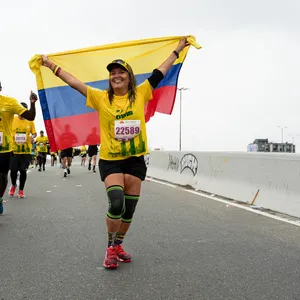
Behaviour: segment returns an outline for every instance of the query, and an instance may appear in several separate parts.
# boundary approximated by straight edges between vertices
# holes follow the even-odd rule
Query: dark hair
[[[128,63],[127,66],[128,72],[124,67],[123,69],[127,71],[129,75],[129,76],[128,97],[131,105],[135,100],[136,98],[136,80],[131,67]],[[111,104],[112,104],[114,96],[114,92],[110,82],[109,80],[109,86],[108,90],[107,90],[110,103]]]
[[[27,109],[28,107],[28,105],[24,102],[19,103],[25,108]]]

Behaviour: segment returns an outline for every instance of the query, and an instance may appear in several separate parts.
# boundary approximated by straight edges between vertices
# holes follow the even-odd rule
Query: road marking
[[[291,224],[300,227],[300,219],[298,222],[281,217],[270,214],[266,212],[264,212],[257,210],[260,207],[250,207],[244,206],[248,204],[243,205],[236,203],[233,202],[229,200],[222,199],[214,195],[215,194],[208,195],[199,191],[191,190],[181,187],[177,185],[165,182],[155,179],[147,177],[147,180],[152,182],[157,183],[174,188],[176,188],[186,192],[200,196],[220,202],[221,202],[228,205],[228,206],[232,206],[249,211],[249,212],[265,216],[273,219]]]

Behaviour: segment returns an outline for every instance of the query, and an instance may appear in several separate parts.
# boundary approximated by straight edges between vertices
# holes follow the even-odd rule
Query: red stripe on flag
[[[146,107],[145,108],[145,118],[147,123],[151,117],[156,113],[154,112],[158,112],[166,114],[171,114],[174,106],[176,95],[177,90],[177,86],[164,86],[154,90],[153,95],[153,99],[147,103]]]
[[[99,119],[97,111],[92,113],[84,114],[73,116],[53,119],[45,121],[45,125],[48,135],[48,129],[52,128],[54,134],[48,137],[51,151],[56,152],[54,151],[62,150],[67,148],[72,147],[83,145],[100,145],[100,139]]]

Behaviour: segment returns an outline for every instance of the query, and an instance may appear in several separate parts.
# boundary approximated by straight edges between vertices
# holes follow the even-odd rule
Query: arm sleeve
[[[158,69],[154,69],[151,75],[148,79],[148,80],[150,83],[153,89],[155,89],[163,79],[164,77],[163,73],[159,70]]]
[[[97,111],[101,110],[100,109],[102,100],[106,92],[107,91],[105,91],[88,86],[87,89],[87,95],[86,102],[86,106],[94,109]]]

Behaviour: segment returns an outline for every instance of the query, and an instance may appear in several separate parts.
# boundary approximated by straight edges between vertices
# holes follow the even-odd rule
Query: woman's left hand
[[[185,47],[186,47],[190,45],[191,44],[187,41],[187,37],[183,37],[179,42],[177,47],[176,50],[179,54]]]

